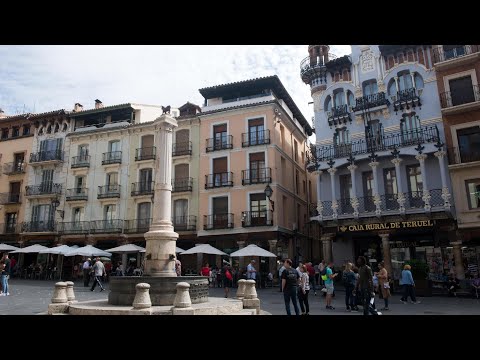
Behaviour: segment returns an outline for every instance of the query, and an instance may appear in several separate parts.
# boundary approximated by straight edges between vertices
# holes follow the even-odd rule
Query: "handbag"
[[[386,281],[385,283],[384,281],[383,287],[386,289],[390,289],[390,285],[388,281]]]

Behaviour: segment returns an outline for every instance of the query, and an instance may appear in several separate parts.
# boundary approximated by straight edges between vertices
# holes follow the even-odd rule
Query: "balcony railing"
[[[394,211],[399,210],[400,207],[398,201],[398,195],[396,194],[383,194],[385,195],[381,195],[381,210],[384,211]]]
[[[233,147],[233,136],[231,135],[227,135],[229,136],[224,136],[220,139],[216,138],[210,138],[206,140],[206,152],[218,151],[219,150],[232,149]]]
[[[479,52],[480,50],[480,45],[459,45],[455,47],[447,50],[444,50],[442,47],[433,49],[433,57],[434,63],[437,63],[460,57],[474,53]]]
[[[97,199],[110,198],[119,198],[120,194],[121,186],[117,184],[113,185],[98,186],[98,190]]]
[[[125,220],[124,223],[124,233],[128,233],[135,234],[145,233],[149,231],[152,221],[151,217],[146,219],[141,219]]]
[[[242,227],[247,227],[268,226],[273,226],[273,214],[271,210],[265,210],[263,211],[246,211],[242,212]]]
[[[480,89],[478,85],[473,85],[471,86],[466,86],[458,90],[448,92],[444,92],[440,94],[441,108],[449,108],[455,106],[480,101]]]
[[[62,184],[59,184],[51,182],[47,182],[39,185],[26,186],[26,196],[30,196],[47,195],[61,194],[62,186]]]
[[[327,119],[330,127],[331,126],[336,125],[345,124],[352,121],[350,116],[349,107],[346,105],[341,105],[339,106],[333,107],[331,110],[327,111]]]
[[[77,221],[75,222],[67,222],[59,223],[57,227],[58,227],[58,232],[62,234],[68,235],[69,234],[88,234],[90,231],[90,222],[88,221]]]
[[[19,193],[0,193],[0,204],[16,204],[21,203],[21,194]]]
[[[452,147],[447,149],[448,157],[449,164],[454,164],[467,163],[476,161],[480,161],[480,146],[475,146],[463,147]]]
[[[50,220],[46,221],[41,221],[23,222],[21,226],[21,231],[25,233],[34,232],[55,232],[56,230],[56,225],[54,221],[53,220]]]
[[[234,227],[234,215],[231,213],[222,213],[224,214],[204,215],[204,230],[225,229],[229,229]]]
[[[305,58],[301,61],[300,67],[300,71],[301,75],[318,67],[324,67],[326,63],[332,60],[338,58],[332,53],[328,53],[328,57],[324,58],[323,56],[311,57],[309,56]]]
[[[88,189],[86,188],[73,188],[71,189],[67,189],[66,192],[66,201],[88,200]]]
[[[192,155],[192,143],[193,142],[190,141],[186,142],[181,142],[175,143],[173,144],[172,155],[173,156]]]
[[[374,203],[374,197],[372,196],[367,196],[363,197],[359,197],[358,199],[359,203],[359,213],[368,213],[375,212],[376,208],[376,207]]]
[[[259,145],[263,145],[270,144],[270,130],[266,129],[268,130],[258,131],[254,132],[254,131],[247,133],[242,133],[242,147],[247,147]]]
[[[395,148],[399,148],[413,146],[426,143],[434,143],[439,141],[439,136],[437,126],[430,126],[428,127],[422,127],[406,131],[387,133],[376,136],[370,136],[350,143],[344,144],[324,146],[318,146],[316,150],[316,161],[327,161],[330,159],[349,157],[351,153],[353,156],[367,153],[391,150]],[[312,161],[315,161],[315,157],[313,157]]]
[[[196,229],[196,216],[190,215],[188,216],[181,216],[173,217],[172,222],[173,222],[174,230],[177,231],[195,231]]]
[[[353,214],[353,208],[351,204],[351,199],[349,198],[342,198],[338,200],[338,214]]]
[[[423,196],[423,191],[414,191],[410,192],[406,192],[406,208],[423,208],[425,204],[424,203],[422,196]]]
[[[139,182],[135,183],[132,183],[131,192],[131,196],[133,196],[150,195],[154,193],[154,188],[155,182]]]
[[[3,169],[4,174],[8,175],[12,175],[25,173],[26,165],[26,163],[24,162],[19,163],[11,162],[9,163],[5,163]]]
[[[121,164],[122,160],[122,152],[120,151],[115,151],[113,152],[107,152],[102,154],[102,165],[112,164],[116,164],[115,163]]]
[[[30,163],[35,163],[49,161],[62,161],[63,159],[63,151],[59,150],[54,150],[50,151],[43,151],[36,153],[31,153],[30,156]]]
[[[258,169],[254,169],[242,170],[242,185],[261,184],[266,183],[270,183],[272,182],[271,173],[271,168],[262,168]]]
[[[356,98],[356,102],[355,106],[352,110],[355,112],[363,110],[367,110],[373,108],[381,106],[388,106],[390,103],[388,99],[386,97],[384,92],[380,92],[374,94],[366,95],[362,97]]]
[[[110,220],[100,220],[90,221],[90,232],[93,233],[121,233],[123,229],[123,220],[117,219],[112,219]]]
[[[145,147],[141,148],[137,148],[136,150],[135,161],[150,160],[157,158],[156,157],[156,147]]]
[[[233,173],[231,172],[225,172],[223,173],[217,173],[206,175],[205,176],[205,189],[217,188],[222,187],[226,187],[233,186]]]
[[[309,208],[309,213],[310,217],[318,216],[317,203],[310,203]]]
[[[76,156],[72,157],[71,169],[76,168],[90,167],[90,156],[88,155],[82,155],[80,156]]]
[[[193,178],[189,177],[190,178],[175,178],[172,182],[172,192],[191,192],[193,187]]]
[[[15,222],[13,223],[8,223],[0,224],[0,234],[16,234],[20,233],[20,224]]]

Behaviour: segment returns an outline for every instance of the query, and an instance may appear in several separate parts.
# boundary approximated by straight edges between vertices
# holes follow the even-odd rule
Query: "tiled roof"
[[[85,115],[94,113],[98,113],[106,111],[108,111],[125,108],[132,107],[132,103],[123,103],[125,104],[120,104],[104,107],[103,107],[96,109],[90,109],[74,112],[70,112],[68,116],[73,117]]]

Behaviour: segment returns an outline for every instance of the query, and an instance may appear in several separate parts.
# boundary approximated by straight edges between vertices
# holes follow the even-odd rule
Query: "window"
[[[54,219],[53,208],[49,203],[44,205],[37,205],[32,207],[32,215],[31,219],[32,223],[30,229],[32,232],[39,231],[53,231],[53,225]]]
[[[304,157],[304,153],[302,150],[301,154],[301,158],[302,164],[303,164],[305,160]]]
[[[30,125],[24,125],[23,128],[23,136],[26,136],[30,134]]]
[[[285,135],[284,126],[282,125],[280,125],[281,139],[281,145],[282,149],[284,149],[285,141]]]
[[[424,83],[422,77],[417,73],[416,72],[414,77],[415,83],[415,88],[418,89],[423,89],[424,85]]]
[[[186,226],[187,225],[188,215],[188,201],[189,200],[185,199],[174,200],[174,226],[182,225]]]
[[[446,60],[460,56],[465,55],[465,46],[463,45],[443,45],[444,56]]]
[[[175,134],[175,153],[179,155],[188,154],[189,154],[190,149],[189,144],[189,130],[187,129],[181,129],[183,130],[178,130]],[[152,145],[153,147],[153,143],[152,141]]]
[[[17,213],[7,213],[5,217],[5,233],[15,233],[16,228],[17,224]]]
[[[409,71],[406,71],[398,73],[398,80],[399,90],[402,91],[407,90],[413,88],[412,77]]]
[[[59,138],[61,139],[54,139],[44,140],[40,142],[40,160],[45,161],[58,159],[59,155],[59,153],[62,149],[63,139]]]
[[[391,96],[396,96],[397,90],[396,83],[394,79],[391,79],[388,86],[388,94]]]
[[[148,135],[142,136],[141,141],[141,148],[144,149],[151,149],[154,145],[154,136],[150,134],[151,135]],[[187,142],[188,140],[188,130],[180,130],[176,133],[176,137],[178,137],[178,133],[180,132],[182,134],[186,131],[187,133]]]
[[[14,203],[18,203],[20,201],[21,183],[22,182],[11,182],[9,186],[10,188],[9,197],[8,202]]]
[[[423,202],[422,198],[423,192],[423,183],[421,175],[421,169],[419,165],[412,165],[406,167],[408,180],[409,196],[410,206],[418,208],[423,207]]]
[[[388,210],[398,209],[399,206],[397,200],[396,196],[398,192],[397,187],[396,173],[395,168],[384,169],[384,182],[385,190],[386,206]]]
[[[24,159],[25,155],[24,153],[15,153],[14,156],[14,162],[13,167],[14,165],[13,171],[16,172],[21,172],[25,171],[25,163]]]
[[[340,194],[341,198],[340,203],[340,211],[345,214],[353,212],[353,208],[350,203],[350,199],[356,195],[354,193],[353,195],[351,174],[345,174],[339,176],[340,186]]]
[[[463,77],[449,80],[450,93],[451,99],[451,106],[455,106],[463,104],[470,103],[475,101],[475,96],[473,90],[472,80],[470,76],[465,76],[467,77]]]
[[[422,132],[421,125],[419,117],[413,112],[409,114],[403,114],[402,117],[400,126],[401,128],[402,142],[406,145],[410,143],[416,143],[419,139],[422,140]]]
[[[298,144],[296,140],[294,140],[294,160],[297,161],[298,161]]]
[[[75,208],[74,208],[72,212],[72,222],[78,225],[79,225],[80,222],[84,220],[84,209],[79,207]]]
[[[459,152],[462,164],[463,162],[480,161],[480,126],[476,126],[474,127],[465,128],[457,130],[457,135],[459,147]]]
[[[308,188],[309,192],[308,193],[310,197],[311,201],[312,199],[313,201],[314,197],[312,193],[312,185],[311,180],[308,180]]]
[[[223,157],[221,158],[217,158],[213,159],[213,167],[214,185],[215,187],[226,186],[227,186],[229,182],[228,163],[228,159],[227,157]]]
[[[108,151],[111,152],[116,152],[120,151],[120,141],[117,140],[109,142],[109,146]]]
[[[375,206],[373,200],[373,188],[374,182],[373,173],[372,171],[362,172],[363,191],[364,195],[364,202],[363,204],[366,212],[375,211]]]
[[[266,176],[265,169],[265,155],[264,151],[259,153],[253,153],[249,154],[250,183],[261,183],[265,180]]]
[[[378,91],[377,83],[376,80],[368,80],[363,83],[363,95],[366,96],[376,94]]]
[[[226,149],[228,144],[227,129],[227,124],[223,124],[221,125],[216,125],[213,127],[214,135],[214,149],[217,150],[222,149]]]
[[[263,144],[264,142],[264,122],[263,118],[258,118],[260,119],[252,119],[248,121],[249,133],[249,145],[256,145]]]
[[[299,194],[300,189],[299,184],[299,171],[297,170],[295,170],[295,190],[296,194]]]
[[[18,127],[13,127],[12,130],[12,137],[18,137],[20,134],[20,128]]]
[[[143,220],[143,225],[147,225],[146,224],[145,220],[149,220],[151,217],[151,203],[149,202],[146,202],[138,204],[137,213],[137,219],[139,220]]]
[[[349,133],[348,129],[344,128],[340,129],[336,129],[334,136],[333,143],[334,141],[334,150],[336,155],[340,157],[348,156],[350,154],[351,150],[351,145],[349,139]]]
[[[42,175],[40,187],[41,187],[40,192],[43,193],[52,193],[53,189],[53,176],[54,170],[52,169],[48,169],[50,170],[44,170],[42,171]]]
[[[354,105],[355,107],[355,98],[352,92],[351,91],[347,91],[348,103],[348,105],[353,107]]]
[[[152,181],[152,169],[150,168],[146,169],[141,169],[139,173],[139,180],[142,190],[153,190],[151,189]]]
[[[7,128],[3,128],[2,130],[1,137],[2,141],[4,139],[8,139],[9,135],[9,129]]]
[[[338,89],[334,94],[334,106],[337,107],[341,106],[345,104],[345,96],[343,90],[344,89]]]
[[[106,177],[106,185],[108,186],[107,191],[119,190],[118,189],[118,173],[114,172],[116,173],[108,173]]]
[[[175,181],[182,180],[189,178],[189,164],[179,164],[175,166]]]
[[[85,176],[77,176],[75,179],[75,193],[80,194],[84,191],[86,183],[86,179]]]
[[[480,179],[476,179],[472,180],[469,180],[465,181],[467,192],[467,196],[469,205],[469,209],[476,209],[480,208]]]
[[[228,215],[228,197],[216,197],[212,199],[213,217],[212,222],[213,228],[227,228],[229,223]]]
[[[297,203],[297,220],[296,218],[297,224],[297,229],[301,229],[302,228],[301,225],[301,205]]]
[[[369,152],[374,151],[383,150],[383,126],[377,118],[376,120],[372,120],[368,122],[367,129],[367,146]]]
[[[332,99],[330,95],[326,97],[325,104],[324,108],[326,112],[330,112],[332,108]]]
[[[267,203],[266,196],[263,192],[258,194],[250,194],[250,219],[247,219],[250,221],[250,225],[253,226],[266,225],[267,207]]]
[[[288,227],[288,215],[289,211],[287,211],[288,207],[288,200],[286,196],[282,196],[282,205],[283,213],[282,211],[283,217],[283,225],[284,227]]]
[[[116,205],[112,204],[108,205],[105,205],[104,208],[104,220],[106,221],[110,221],[116,219]]]

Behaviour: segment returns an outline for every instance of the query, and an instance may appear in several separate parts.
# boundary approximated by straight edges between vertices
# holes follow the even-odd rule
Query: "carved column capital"
[[[440,150],[434,153],[434,154],[437,158],[442,159],[445,157],[446,153],[444,150]]]
[[[400,165],[403,160],[400,158],[395,158],[390,161],[396,166],[400,166]]]
[[[419,154],[414,157],[420,162],[424,162],[428,155],[426,154]]]
[[[352,172],[356,170],[358,167],[358,166],[353,164],[351,165],[350,165],[346,168]]]
[[[374,171],[376,168],[379,164],[379,162],[375,161],[373,162],[371,162],[368,164]]]
[[[334,176],[337,170],[336,168],[330,168],[327,170],[330,175],[333,176]]]

